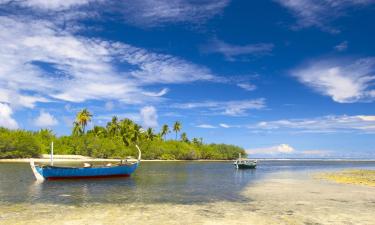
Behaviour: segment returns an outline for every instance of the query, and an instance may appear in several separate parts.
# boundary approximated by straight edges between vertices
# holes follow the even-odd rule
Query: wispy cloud
[[[286,120],[264,121],[257,123],[258,124],[248,126],[248,128],[258,130],[283,130],[287,129],[299,132],[314,132],[318,133],[337,132],[375,132],[375,115],[355,115],[351,116],[343,115],[341,116],[327,116],[308,119],[290,119]]]
[[[220,123],[219,126],[225,128],[230,128],[231,126],[227,124],[223,123]]]
[[[125,23],[140,27],[156,27],[168,24],[185,23],[196,24],[200,24],[204,23],[211,18],[221,13],[226,6],[230,3],[230,0],[205,0],[201,1],[181,0],[157,0],[117,1],[91,0],[53,0],[49,1],[39,0],[22,0],[18,1],[8,0],[1,0],[0,6],[6,7],[8,11],[25,11],[22,13],[27,13],[31,10],[33,13],[37,13],[42,17],[47,17],[56,22],[65,22],[90,17],[98,19],[106,18],[107,14],[122,18]]]
[[[244,126],[240,125],[234,125],[223,123],[221,123],[220,122],[219,127],[226,128],[240,128]]]
[[[358,60],[340,59],[327,59],[314,61],[291,72],[301,83],[302,83],[310,87],[321,94],[329,96],[335,101],[341,103],[346,103],[362,101],[373,101],[375,96],[375,91],[373,82],[375,79],[375,58],[363,58]]]
[[[63,101],[72,102],[83,102],[89,100],[116,100],[131,104],[145,103],[160,100],[163,95],[167,94],[168,89],[163,89],[159,92],[154,93],[145,89],[146,85],[158,83],[166,84],[171,83],[184,83],[202,80],[214,80],[215,76],[208,69],[173,56],[153,53],[146,50],[122,43],[84,37],[76,35],[60,29],[54,24],[44,20],[34,20],[30,21],[26,19],[0,16],[0,40],[2,44],[0,51],[0,102],[8,103],[13,107],[19,106],[33,108],[37,102]]]
[[[341,52],[345,51],[348,47],[348,41],[344,41],[340,43],[333,48],[337,51],[340,52]]]
[[[59,11],[66,10],[71,8],[80,6],[88,4],[89,2],[93,2],[96,0],[53,0],[49,1],[39,0],[26,0],[22,1],[8,1],[7,2],[15,4],[19,4],[20,6],[33,8],[43,10],[50,10]]]
[[[254,84],[248,83],[239,83],[236,85],[247,91],[252,91],[256,89],[257,88]]]
[[[115,4],[117,9],[124,15],[124,20],[129,23],[137,26],[150,27],[161,26],[165,24],[188,22],[198,24],[203,23],[214,16],[221,13],[225,7],[229,4],[230,0],[205,0],[201,1],[179,0],[139,0],[135,1],[119,1]]]
[[[370,4],[374,3],[375,1],[371,0],[273,0],[280,4],[287,9],[298,19],[297,24],[293,27],[297,29],[308,27],[317,27],[323,30],[331,33],[335,33],[339,32],[339,30],[329,25],[333,20],[345,15],[346,10],[352,7],[361,7]]]
[[[200,124],[195,126],[198,128],[209,129],[215,129],[218,127],[208,124]]]
[[[241,56],[258,56],[270,54],[274,46],[273,44],[269,43],[261,43],[242,45],[236,45],[227,43],[223,41],[217,39],[213,39],[210,43],[202,47],[202,51],[205,53],[218,53],[224,55],[227,60],[231,61],[236,60],[236,57]]]
[[[231,116],[241,116],[246,115],[249,110],[257,110],[265,108],[265,99],[255,99],[253,100],[249,100],[227,101],[215,101],[195,102],[176,104],[172,105],[172,107],[183,109],[200,109],[209,110],[215,113]]]

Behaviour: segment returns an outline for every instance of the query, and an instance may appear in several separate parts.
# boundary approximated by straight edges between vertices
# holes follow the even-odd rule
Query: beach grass
[[[318,173],[317,178],[324,179],[332,181],[339,183],[350,184],[364,185],[368,186],[375,187],[375,170],[343,170],[345,171],[333,172],[319,174]]]

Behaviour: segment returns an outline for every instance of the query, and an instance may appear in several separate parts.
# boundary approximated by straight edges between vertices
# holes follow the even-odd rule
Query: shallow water
[[[311,178],[316,172],[337,170],[349,168],[366,168],[375,169],[375,162],[325,161],[261,161],[256,170],[237,170],[228,162],[142,162],[141,166],[131,178],[58,181],[36,182],[28,164],[0,164],[0,224],[37,224],[41,225],[60,224],[64,225],[79,224],[148,224],[216,224],[256,224],[260,225],[281,224],[295,224],[299,225],[316,224],[330,225],[335,224],[352,224],[375,225],[375,189],[370,187],[338,184]]]
[[[237,170],[228,162],[143,162],[133,176],[126,178],[49,181],[41,183],[36,182],[29,165],[24,163],[0,164],[0,203],[40,203],[82,205],[89,203],[128,203],[132,202],[149,203],[162,203],[195,204],[219,201],[233,201],[238,202],[251,201],[240,194],[243,189],[271,174],[282,172],[291,176],[297,172],[303,171],[308,173],[323,170],[335,170],[345,168],[375,168],[375,162],[366,161],[283,161],[260,161],[257,170]]]

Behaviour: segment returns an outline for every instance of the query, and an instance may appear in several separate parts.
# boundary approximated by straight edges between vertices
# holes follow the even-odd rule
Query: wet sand
[[[325,173],[319,174],[318,173],[317,178],[330,180],[338,183],[349,184],[353,184],[370,186],[375,187],[375,170],[344,170],[344,171]]]
[[[250,185],[242,191],[243,202],[220,201],[204,204],[189,204],[155,203],[147,204],[134,202],[130,204],[87,204],[79,206],[52,204],[8,204],[0,203],[0,224],[216,224],[302,224],[306,225],[315,224],[352,224],[371,225],[375,224],[375,188],[348,184],[339,184],[323,180],[314,179],[314,174],[300,173],[278,173]]]

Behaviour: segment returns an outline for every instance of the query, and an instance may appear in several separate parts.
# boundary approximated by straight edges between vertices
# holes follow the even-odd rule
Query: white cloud
[[[231,126],[227,124],[223,123],[220,123],[219,126],[225,128],[230,128]]]
[[[286,120],[264,121],[260,122],[255,125],[251,125],[247,128],[258,130],[269,130],[286,129],[290,129],[295,130],[301,132],[315,132],[319,133],[334,132],[375,132],[375,115],[356,115],[350,116],[344,115],[342,116],[328,116],[320,117],[309,119],[292,119]]]
[[[115,44],[113,53],[117,55],[122,60],[129,64],[137,66],[139,68],[130,72],[130,75],[137,79],[144,84],[157,83],[184,83],[198,81],[206,81],[215,80],[216,78],[208,68],[193,64],[186,61],[170,55],[152,53],[142,49],[123,44]]]
[[[23,10],[27,14],[31,8],[39,16],[46,16],[57,22],[66,22],[82,18],[93,17],[98,18],[105,17],[108,13],[117,17],[122,16],[125,22],[136,26],[147,27],[163,26],[164,24],[181,23],[186,23],[201,24],[205,22],[209,19],[221,13],[225,7],[229,4],[230,0],[204,0],[200,1],[182,0],[160,0],[114,1],[92,0],[21,0],[17,1],[7,0],[1,0],[0,5],[4,5],[9,9],[11,8],[18,13]],[[77,26],[70,23],[69,26]]]
[[[136,1],[119,1],[117,4],[118,11],[123,11],[125,21],[138,26],[149,27],[160,26],[164,24],[185,22],[196,23],[202,23],[221,12],[229,4],[230,0],[204,0],[200,1],[178,0],[138,0]]]
[[[340,43],[334,47],[335,50],[340,52],[345,51],[348,47],[348,41],[344,41]]]
[[[247,55],[258,56],[263,55],[270,54],[274,46],[273,44],[269,43],[262,43],[243,45],[233,45],[222,41],[217,39],[213,39],[211,43],[206,46],[202,47],[203,52],[208,53],[219,53],[225,56],[226,59],[231,61],[236,59],[236,56]]]
[[[279,153],[288,154],[292,153],[296,150],[294,148],[287,144],[282,144],[278,145],[269,147],[261,148],[246,150],[247,153],[252,154],[281,154]]]
[[[145,106],[140,110],[140,114],[142,122],[145,127],[153,127],[153,128],[158,126],[158,117],[156,108],[152,106]]]
[[[218,127],[208,124],[200,124],[195,127],[206,129],[214,129]]]
[[[375,79],[375,58],[364,58],[352,61],[335,59],[330,59],[312,62],[308,65],[295,70],[292,73],[300,82],[312,88],[316,91],[324,95],[330,96],[335,101],[341,103],[357,102],[360,101],[372,100],[375,98],[372,94],[374,91],[373,86],[373,82]]]
[[[34,121],[34,125],[40,127],[44,128],[49,127],[56,126],[58,124],[58,120],[51,114],[47,112],[41,111],[39,115]]]
[[[214,80],[215,76],[206,68],[189,62],[170,55],[156,54],[143,49],[131,46],[124,43],[112,42],[78,36],[60,29],[52,23],[42,20],[31,20],[19,18],[0,16],[0,41],[2,45],[0,52],[0,101],[8,103],[12,106],[34,107],[37,102],[59,101],[78,102],[83,102],[87,100],[116,100],[131,104],[144,103],[161,100],[161,96],[167,93],[168,89],[162,89],[158,94],[145,90],[146,85],[157,83],[184,83],[202,80]],[[123,71],[119,68],[130,68]]]
[[[15,119],[12,118],[13,111],[12,110],[9,106],[8,104],[0,103],[0,127],[5,127],[11,129],[16,129],[18,128],[18,124]]]
[[[240,83],[236,85],[247,91],[252,91],[256,89],[256,86],[254,84],[248,83]]]
[[[375,122],[375,116],[362,115],[359,115],[355,117],[358,118],[363,121]]]
[[[250,157],[262,157],[269,158],[267,157],[278,158],[286,158],[284,157],[293,158],[317,158],[331,157],[333,152],[328,150],[298,150],[288,144],[280,144],[274,146],[258,148],[246,150]]]
[[[169,92],[169,89],[168,88],[164,88],[158,92],[154,93],[156,92],[143,92],[144,95],[154,97],[159,97],[163,96]]]
[[[34,8],[44,10],[54,10],[58,11],[63,10],[70,9],[70,8],[84,5],[88,4],[91,1],[95,1],[93,0],[26,0],[22,1],[22,0],[17,3],[21,5],[21,6]]]
[[[265,100],[263,99],[256,99],[252,100],[248,100],[228,101],[221,101],[223,102],[217,101],[195,102],[186,103],[180,104],[175,104],[171,106],[173,107],[183,109],[194,109],[196,108],[207,109],[214,112],[225,115],[232,116],[241,116],[246,115],[247,111],[252,110],[256,110],[263,109],[265,106]]]
[[[274,0],[290,11],[298,20],[297,24],[295,28],[313,27],[317,27],[327,32],[336,33],[340,31],[336,29],[331,27],[330,27],[329,23],[333,20],[344,15],[346,10],[353,7],[359,7],[374,3],[374,0]]]
[[[105,110],[110,111],[112,111],[114,107],[114,103],[111,101],[107,101],[109,102],[106,102],[104,106]]]

